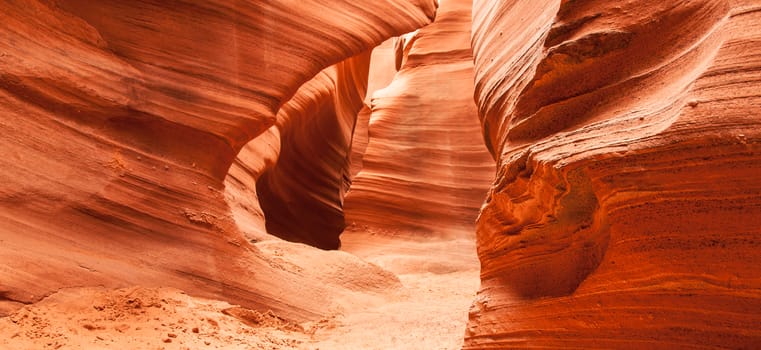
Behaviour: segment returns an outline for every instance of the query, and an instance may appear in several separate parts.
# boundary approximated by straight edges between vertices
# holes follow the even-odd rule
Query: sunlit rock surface
[[[397,40],[396,62],[400,69],[391,84],[373,95],[369,129],[369,142],[362,160],[362,169],[354,180],[345,202],[346,222],[356,228],[370,227],[387,233],[416,232],[422,237],[472,235],[474,221],[494,173],[493,161],[485,148],[480,134],[476,108],[472,99],[473,89],[473,61],[470,51],[470,1],[443,1],[440,5],[435,22],[415,32],[406,35]]]

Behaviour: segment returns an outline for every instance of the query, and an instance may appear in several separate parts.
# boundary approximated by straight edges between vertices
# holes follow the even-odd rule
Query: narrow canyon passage
[[[354,134],[350,168],[353,181],[342,205],[347,226],[340,236],[342,251],[350,253],[391,273],[399,280],[399,285],[380,292],[373,298],[382,298],[381,303],[361,302],[344,306],[328,317],[307,342],[316,349],[459,349],[462,345],[469,309],[479,285],[479,268],[475,240],[475,219],[494,175],[494,163],[483,142],[473,95],[473,65],[469,47],[471,1],[441,1],[435,22],[417,31],[389,41],[374,49],[369,69],[367,97]],[[262,198],[265,216],[267,212],[266,198]],[[259,186],[259,191],[276,192]],[[286,183],[271,180],[270,184]]]
[[[397,39],[393,56],[387,53],[391,49],[388,44],[376,48],[370,68],[371,113],[369,123],[369,143],[358,147],[362,151],[361,170],[354,178],[344,203],[347,228],[341,236],[342,249],[397,275],[402,287],[389,301],[378,306],[347,311],[337,328],[316,332],[319,348],[332,349],[460,349],[468,318],[468,311],[479,285],[479,269],[475,241],[475,220],[494,174],[494,164],[483,142],[473,95],[473,65],[469,47],[471,2],[460,0],[441,1],[434,23]],[[372,91],[375,86],[383,85],[392,75],[394,79],[383,89]],[[399,70],[393,75],[391,57]]]
[[[471,1],[441,1],[435,22],[419,30],[388,41],[373,50],[367,74],[368,88],[352,138],[342,142],[351,142],[352,154],[326,154],[324,143],[336,141],[320,135],[342,127],[332,121],[334,116],[341,120],[339,103],[347,104],[346,98],[330,105],[298,104],[287,116],[292,126],[296,118],[312,125],[309,129],[280,128],[282,134],[270,136],[281,139],[278,162],[257,180],[257,191],[267,225],[260,229],[294,241],[330,248],[334,243],[325,235],[338,223],[345,221],[345,228],[340,235],[340,249],[378,267],[399,281],[391,288],[379,288],[351,303],[343,303],[329,314],[305,343],[319,349],[459,349],[462,345],[469,309],[479,285],[479,268],[475,240],[475,221],[494,174],[494,162],[484,145],[473,95],[473,63],[469,46]],[[334,214],[332,208],[340,198],[328,194],[337,193],[343,178],[331,177],[343,171],[352,180],[342,204],[343,211]],[[349,158],[349,166],[327,169],[330,164],[339,164],[342,158]],[[258,141],[258,150],[267,149],[268,135]],[[245,210],[240,210],[239,222],[248,222]],[[369,276],[352,276],[350,272],[344,278],[365,280]],[[261,233],[259,246],[271,245]],[[379,278],[366,283],[386,283],[385,279]],[[305,178],[300,172],[319,175]],[[302,115],[305,105],[310,113]],[[314,91],[324,83],[315,83]],[[234,180],[227,184],[235,188]]]
[[[300,350],[327,349],[753,349],[761,348],[761,71],[761,0],[534,0],[209,0],[205,1],[105,0],[0,0],[0,240],[0,349]]]

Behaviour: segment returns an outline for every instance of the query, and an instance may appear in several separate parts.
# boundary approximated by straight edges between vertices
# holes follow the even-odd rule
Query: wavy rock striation
[[[436,3],[424,0],[352,1],[287,1],[269,2],[216,0],[203,2],[107,1],[51,0],[4,1],[0,6],[0,122],[0,278],[0,300],[29,303],[63,287],[97,285],[112,287],[133,284],[176,287],[197,295],[224,299],[252,307],[284,309],[286,315],[307,316],[327,309],[330,303],[313,303],[331,292],[321,281],[298,297],[292,294],[310,279],[288,271],[248,243],[237,228],[221,190],[226,173],[240,147],[275,124],[277,110],[294,95],[299,87],[325,68],[366,51],[390,37],[416,29],[432,20]]]
[[[363,101],[367,86],[370,55],[369,51],[338,64],[323,72],[301,88],[298,94],[281,111],[277,125],[281,136],[281,151],[275,165],[264,172],[257,182],[257,192],[266,217],[267,232],[286,239],[306,243],[324,249],[337,249],[340,244],[337,236],[344,230],[343,199],[350,184],[350,163],[352,136],[357,122],[357,115],[364,105]]]
[[[472,234],[473,222],[493,175],[493,161],[485,149],[479,131],[476,108],[472,100],[473,65],[469,45],[471,1],[442,1],[434,23],[400,38],[397,42],[397,67],[401,67],[391,84],[373,95],[369,132],[370,138],[363,159],[363,168],[354,180],[345,202],[346,223],[360,227],[367,226],[390,232],[416,232],[421,235],[435,235],[440,236]]]
[[[478,249],[482,267],[482,286],[471,312],[465,349],[547,348],[751,348],[761,344],[761,277],[759,249],[761,245],[761,79],[761,4],[757,1],[544,1],[540,4],[510,0],[474,1],[473,46],[476,69],[476,98],[484,134],[500,169],[478,221]]]
[[[388,40],[373,50],[350,58],[324,70],[300,88],[294,96],[279,111],[276,124],[244,147],[233,162],[225,181],[226,199],[231,206],[237,223],[246,236],[255,241],[271,239],[271,234],[293,241],[301,242],[326,249],[338,248],[338,236],[344,229],[343,200],[351,178],[359,172],[368,140],[367,127],[370,115],[367,93],[387,85],[394,78],[393,40]],[[262,205],[256,187],[262,194]],[[265,226],[265,209],[268,214]]]
[[[376,91],[386,87],[392,82],[398,69],[395,66],[396,56],[395,43],[398,39],[396,37],[386,41],[377,47],[373,49],[369,74],[367,92],[365,98],[365,103],[357,117],[357,121],[352,140],[350,160],[350,171],[352,179],[359,173],[363,166],[362,160],[367,149],[367,145],[369,141],[369,131],[368,129],[372,110],[370,106],[372,97]]]

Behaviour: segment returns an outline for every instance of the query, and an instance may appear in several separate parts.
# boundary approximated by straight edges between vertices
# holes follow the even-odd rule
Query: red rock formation
[[[238,227],[247,239],[256,242],[272,238],[267,232],[264,213],[261,207],[256,189],[256,181],[262,173],[276,162],[279,155],[281,146],[280,131],[277,126],[272,126],[266,131],[245,145],[238,154],[230,168],[224,182],[225,190],[225,200],[229,204],[234,219]]]
[[[372,70],[368,72],[368,54],[356,56],[324,70],[300,88],[294,96],[278,113],[276,125],[246,145],[237,156],[225,181],[226,200],[231,204],[236,222],[248,237],[256,241],[270,239],[256,189],[257,181],[264,174],[259,184],[266,198],[264,206],[269,209],[269,233],[288,239],[328,248],[336,248],[338,235],[343,229],[343,215],[342,206],[347,180],[358,173],[368,140],[367,129],[370,113],[369,107],[359,99],[363,95],[369,100],[364,90],[374,91],[390,82],[395,72],[393,65],[393,40],[388,40],[371,51]],[[280,158],[281,147],[285,150]],[[281,134],[287,135],[282,141]]]
[[[218,0],[201,2],[107,1],[54,0],[48,1],[25,0],[0,3],[0,108],[0,230],[0,299],[30,302],[62,287],[90,285],[119,286],[134,284],[175,287],[200,295],[222,298],[253,307],[264,305],[302,317],[327,308],[329,303],[314,303],[308,299],[328,292],[320,282],[306,296],[290,296],[306,279],[280,270],[240,235],[221,192],[222,182],[239,148],[274,124],[276,112],[303,84],[324,68],[370,49],[389,37],[413,30],[431,20],[435,7],[433,1],[285,1],[271,2]]]
[[[387,86],[392,82],[397,70],[395,67],[395,59],[396,53],[394,47],[394,42],[398,39],[392,38],[373,49],[368,80],[367,93],[365,97],[365,105],[360,111],[357,117],[357,121],[352,140],[350,160],[350,172],[352,178],[356,176],[362,168],[362,159],[367,149],[367,145],[369,141],[369,133],[368,128],[370,119],[372,112],[370,105],[374,92]]]
[[[241,190],[230,202],[239,204],[236,219],[241,227],[253,229],[256,239],[266,239],[261,233],[267,232],[292,241],[302,242],[325,249],[334,249],[339,246],[338,235],[344,230],[343,199],[351,179],[361,168],[361,160],[368,142],[367,127],[371,111],[362,99],[369,100],[366,91],[373,91],[390,83],[395,72],[393,65],[394,56],[391,39],[369,53],[356,56],[327,69],[302,86],[293,98],[279,111],[277,125],[268,133],[253,141],[242,150],[228,175],[227,193],[236,188]],[[278,142],[277,150],[262,157],[262,150],[272,150],[270,142]],[[265,212],[267,213],[266,228],[260,225]],[[373,67],[372,74],[368,71],[371,57]],[[252,187],[250,183],[255,183],[259,190]],[[257,192],[262,203],[260,209]],[[269,159],[264,164],[260,159]]]
[[[399,73],[366,107],[369,50],[389,38],[418,29],[434,18],[435,0],[128,1],[10,0],[0,3],[0,255],[0,315],[66,287],[172,286],[199,296],[222,299],[251,308],[271,309],[286,318],[312,318],[343,306],[384,300],[366,295],[400,287],[396,276],[344,252],[326,252],[277,240],[250,244],[268,237],[266,231],[324,248],[337,248],[345,208],[349,223],[372,228],[353,237],[355,246],[370,251],[399,246],[393,238],[371,236],[379,231],[459,238],[421,246],[443,250],[467,237],[488,185],[493,184],[476,225],[482,282],[466,334],[465,349],[542,348],[755,348],[761,346],[761,112],[761,2],[757,0],[639,0],[443,1],[436,23],[401,37],[392,53],[387,46],[377,82],[392,76],[391,59]],[[376,259],[401,271],[444,273],[471,270],[460,245],[451,265],[409,256],[413,250]],[[344,207],[343,197],[360,168]],[[481,130],[492,157],[482,149]],[[493,183],[492,158],[498,170]]]
[[[266,217],[267,232],[286,239],[306,243],[324,249],[337,249],[340,244],[337,236],[344,230],[344,218],[342,208],[344,195],[350,184],[350,147],[358,113],[363,106],[367,84],[370,55],[369,51],[338,64],[320,74],[303,87],[295,97],[281,110],[277,124],[281,137],[281,151],[275,165],[264,172],[257,182],[257,192]]]
[[[479,131],[476,108],[472,100],[473,65],[469,47],[470,21],[470,1],[447,1],[441,3],[434,23],[404,37],[399,41],[397,62],[401,68],[390,85],[373,95],[369,143],[363,159],[363,168],[355,179],[345,202],[346,223],[392,231],[402,231],[441,236],[473,233],[473,222],[493,175],[493,161],[485,150]]]
[[[761,4],[757,1],[542,1],[475,1],[473,44],[476,67],[476,97],[486,139],[498,162],[498,176],[477,223],[482,286],[472,310],[465,349],[544,348],[754,348],[761,344],[761,255],[761,177],[761,80]]]

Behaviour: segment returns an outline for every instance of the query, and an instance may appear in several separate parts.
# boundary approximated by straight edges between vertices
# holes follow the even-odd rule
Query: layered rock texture
[[[476,69],[476,98],[487,144],[498,162],[498,174],[478,221],[478,249],[482,267],[482,288],[472,309],[465,349],[550,348],[755,348],[761,344],[761,254],[761,79],[761,2],[757,1],[482,1],[474,1],[473,46]]]
[[[253,214],[261,212],[266,219],[266,226],[264,231],[292,241],[302,242],[325,249],[334,249],[339,247],[338,235],[343,231],[344,225],[342,206],[344,195],[349,186],[351,146],[354,129],[359,111],[363,108],[365,92],[367,86],[370,55],[369,51],[330,67],[302,86],[293,98],[280,109],[276,126],[247,145],[238,156],[228,178],[228,188],[244,187],[248,189],[230,201],[240,203],[238,199],[253,202],[244,206],[254,209]],[[256,210],[256,197],[254,193],[258,194],[261,211]],[[259,214],[259,220],[251,218],[250,222],[265,222]]]
[[[471,1],[441,1],[434,23],[398,39],[396,45],[396,64],[400,69],[389,86],[374,93],[372,97],[368,144],[362,160],[362,169],[354,179],[345,203],[346,222],[354,229],[361,230],[368,228],[389,233],[413,233],[422,237],[472,235],[475,217],[494,174],[494,164],[481,140],[476,107],[472,99],[473,89],[473,63],[470,49]]]
[[[240,148],[276,123],[278,110],[302,85],[325,68],[362,53],[390,37],[414,30],[432,21],[436,5],[432,0],[346,1],[284,1],[272,2],[219,0],[202,2],[102,1],[96,3],[74,0],[38,1],[30,0],[0,3],[0,115],[0,262],[0,299],[9,302],[32,302],[62,287],[95,285],[118,286],[135,284],[176,287],[195,294],[222,298],[252,307],[266,307],[305,317],[330,307],[330,303],[313,301],[329,293],[324,280],[312,280],[303,269],[287,270],[250,244],[237,228],[222,190],[225,176]],[[306,290],[304,295],[293,295],[292,290]],[[315,288],[300,288],[312,282]]]
[[[0,2],[0,250],[0,345],[30,347],[101,346],[112,329],[123,347],[187,342],[186,346],[240,346],[243,336],[256,346],[335,348],[459,347],[466,307],[478,287],[464,335],[464,349],[558,348],[761,348],[761,62],[761,0],[537,0],[277,0],[152,1],[12,0]],[[155,330],[128,335],[125,322],[147,322]],[[289,333],[280,341],[260,332]],[[238,327],[236,318],[254,324],[254,328]],[[201,325],[188,331],[183,320]]]
[[[325,249],[336,249],[340,246],[339,237],[345,226],[343,207],[344,197],[351,184],[351,178],[359,172],[369,138],[367,130],[370,114],[368,91],[374,91],[390,82],[395,74],[393,40],[388,40],[374,49],[350,58],[324,70],[300,88],[294,96],[279,111],[276,124],[244,147],[234,161],[225,182],[227,202],[232,204],[235,219],[248,238],[256,241],[267,239],[270,234],[292,241],[305,243]]]

